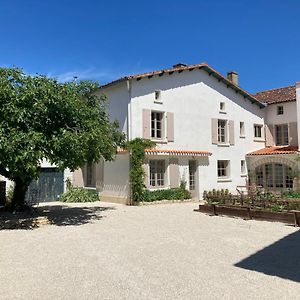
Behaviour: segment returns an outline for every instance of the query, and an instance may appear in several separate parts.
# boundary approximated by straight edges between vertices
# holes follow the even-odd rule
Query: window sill
[[[96,187],[86,186],[84,186],[84,189],[92,190],[96,190]]]
[[[265,142],[265,139],[256,138],[255,137],[253,141],[256,142]]]
[[[247,174],[241,174],[241,177],[247,177]]]
[[[245,139],[245,135],[240,135],[239,137],[243,139]]]
[[[221,111],[220,109],[219,113],[222,114],[227,114],[227,112],[225,111]]]
[[[156,142],[154,143],[167,144],[168,142],[169,141],[162,139],[152,139],[151,137],[151,141]]]
[[[218,177],[217,182],[232,182],[232,179],[230,178],[219,178]]]
[[[158,100],[155,100],[154,103],[157,104],[163,104],[163,102]]]
[[[230,144],[228,143],[218,143],[217,146],[222,147],[230,147]]]

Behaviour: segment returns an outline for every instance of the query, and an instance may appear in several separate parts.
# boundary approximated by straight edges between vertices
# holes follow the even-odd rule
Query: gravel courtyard
[[[56,203],[44,209],[53,225],[44,225],[34,229],[0,230],[0,299],[299,299],[300,291],[300,235],[297,228],[286,226],[284,224],[242,220],[224,217],[212,217],[192,211],[197,207],[197,203],[175,204],[167,204],[133,207],[98,202],[93,204],[77,204],[67,205]]]

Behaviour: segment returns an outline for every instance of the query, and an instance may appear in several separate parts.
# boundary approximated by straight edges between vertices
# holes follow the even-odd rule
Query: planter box
[[[300,226],[300,211],[282,212],[273,212],[264,210],[254,209],[247,207],[238,207],[218,205],[213,205],[206,204],[202,205],[199,205],[199,209],[194,210],[196,211],[213,215],[221,215],[237,217],[245,219],[263,220],[266,221],[281,222],[292,225],[296,226]]]

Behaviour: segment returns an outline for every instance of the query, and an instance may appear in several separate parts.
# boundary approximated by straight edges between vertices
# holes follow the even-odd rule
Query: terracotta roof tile
[[[251,152],[247,154],[248,156],[259,155],[270,155],[289,154],[297,154],[298,152],[298,147],[294,146],[278,146],[274,147],[268,147]]]
[[[146,148],[145,153],[149,155],[153,154],[154,155],[173,155],[200,156],[208,156],[212,155],[212,153],[207,151],[191,150],[175,150],[153,149],[147,149]],[[128,152],[128,151],[122,148],[118,148],[117,151],[118,154],[124,154]]]
[[[202,156],[209,156],[213,154],[207,151],[189,150],[173,150],[155,149],[146,149],[145,152],[146,154],[150,154],[175,155],[183,155]]]
[[[285,102],[296,101],[296,87],[294,86],[290,86],[286,87],[280,88],[259,92],[253,95],[256,99],[262,102],[269,104],[280,103]]]
[[[186,65],[177,66],[172,68],[159,70],[151,72],[140,74],[126,76],[110,82],[100,87],[104,88],[123,81],[133,79],[140,80],[144,78],[151,78],[157,75],[162,77],[165,73],[170,75],[176,72],[191,71],[195,69],[201,69],[205,70],[208,74],[213,76],[222,82],[236,91],[236,92],[241,94],[244,98],[248,98],[251,102],[257,104],[260,108],[264,108],[264,104],[256,99],[254,96],[247,92],[237,85],[232,82],[207,64],[205,63],[198,64],[190,65]]]

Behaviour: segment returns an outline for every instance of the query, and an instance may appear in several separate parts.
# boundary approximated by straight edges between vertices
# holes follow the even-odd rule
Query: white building
[[[146,175],[145,182],[146,187],[151,190],[178,187],[181,181],[186,181],[193,198],[200,199],[204,190],[225,189],[235,193],[238,186],[245,186],[249,180],[270,189],[297,188],[298,184],[294,178],[299,167],[296,158],[298,154],[298,142],[300,131],[296,116],[300,114],[300,84],[284,88],[266,91],[251,95],[239,87],[237,73],[231,72],[225,77],[206,64],[193,65],[178,64],[169,69],[125,77],[106,84],[100,89],[99,94],[103,93],[108,96],[109,113],[112,120],[118,120],[121,129],[127,136],[129,140],[139,137],[150,139],[156,142],[156,148],[147,151],[144,166]],[[88,165],[72,173],[68,170],[63,174],[56,172],[53,166],[42,165],[42,178],[50,186],[43,193],[51,198],[51,191],[56,191],[55,195],[63,192],[63,180],[70,179],[74,186],[81,186],[99,191],[102,201],[130,203],[130,183],[129,179],[130,163],[130,154],[120,150],[114,162],[100,162],[96,165]],[[60,181],[60,189],[50,187]]]
[[[121,128],[130,140],[139,137],[148,138],[156,142],[156,149],[146,151],[146,159],[144,165],[146,175],[145,186],[151,190],[177,187],[183,179],[194,198],[200,199],[204,190],[219,189],[223,188],[235,193],[237,186],[246,186],[248,175],[259,184],[269,188],[293,187],[291,172],[297,165],[296,159],[298,147],[296,100],[295,86],[277,90],[262,92],[254,96],[249,94],[238,86],[237,73],[231,71],[226,78],[206,64],[190,65],[178,64],[169,69],[121,78],[102,87],[100,92],[107,95],[109,103],[109,112],[112,120],[118,120]],[[130,158],[128,152],[120,152],[114,162],[103,162],[96,166],[88,166],[74,173],[74,185],[94,187],[101,193],[102,200],[126,203],[130,202],[130,185],[129,180]]]

